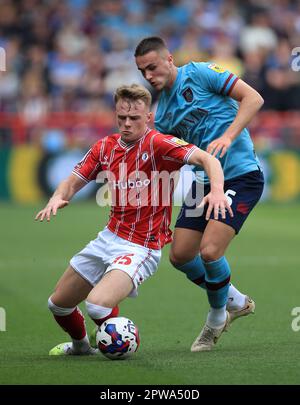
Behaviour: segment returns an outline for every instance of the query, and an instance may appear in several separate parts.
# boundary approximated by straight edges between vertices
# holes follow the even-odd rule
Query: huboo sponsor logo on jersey
[[[113,189],[123,189],[121,190],[129,189],[147,187],[150,183],[151,182],[149,179],[141,180],[131,180],[129,179],[125,181],[117,180],[119,181],[113,181],[112,183]]]

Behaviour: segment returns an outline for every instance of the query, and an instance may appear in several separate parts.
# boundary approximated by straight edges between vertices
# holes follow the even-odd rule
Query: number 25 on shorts
[[[113,263],[114,264],[128,265],[131,264],[132,261],[130,257],[134,256],[133,252],[132,254],[129,254],[116,257],[116,258]]]

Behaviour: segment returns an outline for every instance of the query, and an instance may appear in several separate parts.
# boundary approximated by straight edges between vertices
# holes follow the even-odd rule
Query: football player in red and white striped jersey
[[[196,147],[172,136],[162,134],[147,127],[151,118],[151,95],[144,87],[136,85],[118,87],[115,97],[117,124],[120,132],[99,140],[75,167],[72,174],[60,184],[45,208],[36,215],[36,220],[49,220],[59,209],[68,205],[71,199],[84,185],[100,176],[107,180],[112,196],[112,205],[109,220],[104,230],[80,252],[71,259],[70,264],[48,301],[49,307],[59,325],[71,336],[72,342],[61,344],[51,349],[50,354],[93,354],[97,352],[91,348],[85,327],[83,316],[77,307],[81,301],[86,300],[87,312],[99,326],[105,319],[118,315],[118,303],[128,296],[135,296],[139,285],[156,271],[161,255],[161,248],[171,240],[170,224],[174,174],[182,166],[187,163],[203,167],[211,180],[211,191],[202,201],[202,206],[208,204],[207,217],[213,210],[216,220],[220,214],[224,218],[227,210],[231,216],[232,212],[223,191],[224,178],[220,164],[217,159]]]

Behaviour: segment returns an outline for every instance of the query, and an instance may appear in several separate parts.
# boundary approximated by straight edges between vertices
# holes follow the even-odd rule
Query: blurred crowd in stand
[[[213,61],[232,71],[262,93],[265,100],[264,109],[285,111],[300,109],[300,72],[292,69],[292,62],[298,55],[292,55],[292,49],[300,45],[300,1],[280,0],[205,0],[14,0],[0,0],[0,46],[6,50],[6,72],[0,72],[0,112],[22,112],[29,123],[34,123],[47,113],[64,111],[87,112],[111,110],[113,103],[112,94],[119,84],[136,82],[145,83],[135,66],[133,55],[136,44],[145,36],[158,35],[163,37],[173,53],[177,64],[181,65],[189,61]]]

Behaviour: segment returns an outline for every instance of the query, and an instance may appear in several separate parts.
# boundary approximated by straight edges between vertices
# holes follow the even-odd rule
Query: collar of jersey
[[[118,140],[119,145],[123,148],[128,149],[132,147],[144,139],[148,134],[151,130],[148,126],[143,136],[139,139],[135,141],[128,143],[127,143],[121,140],[121,134]]]
[[[168,98],[172,97],[178,88],[181,81],[182,71],[182,67],[178,67],[177,70],[177,74],[176,79],[170,90],[164,89],[164,92],[167,94]]]

